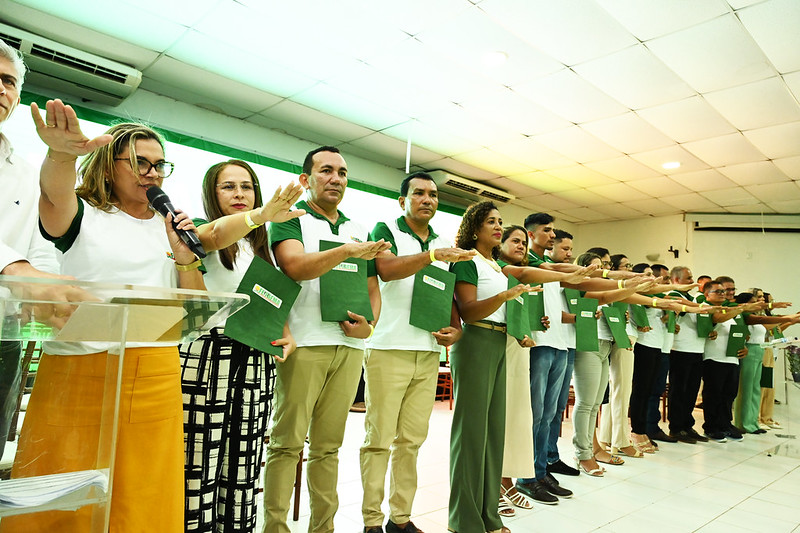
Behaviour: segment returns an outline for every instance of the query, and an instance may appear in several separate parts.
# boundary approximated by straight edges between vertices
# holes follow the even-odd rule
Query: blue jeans
[[[523,483],[530,483],[544,478],[546,474],[548,447],[551,423],[555,414],[564,379],[567,362],[567,351],[545,346],[536,346],[530,349],[531,403],[533,418],[534,468],[536,479],[525,479],[517,480]]]
[[[650,395],[647,401],[647,418],[646,425],[647,435],[651,435],[657,433],[660,429],[659,423],[661,419],[661,412],[659,406],[660,399],[665,390],[667,378],[669,370],[669,354],[660,352],[658,359],[658,367],[654,384]]]
[[[557,400],[556,411],[554,416],[550,424],[548,448],[547,453],[547,464],[554,464],[560,460],[559,452],[557,446],[562,420],[562,416],[568,402],[570,385],[573,372],[576,350],[570,347],[567,351],[567,362],[559,396]]]

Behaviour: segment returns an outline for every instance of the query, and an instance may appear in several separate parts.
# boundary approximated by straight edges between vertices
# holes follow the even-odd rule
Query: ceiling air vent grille
[[[460,181],[456,181],[451,179],[449,179],[445,182],[447,186],[469,193],[474,194],[479,194],[480,188],[471,185]]]
[[[21,48],[22,40],[19,38],[0,32],[0,38],[10,46],[15,49],[20,50]]]
[[[124,84],[127,79],[127,75],[123,73],[103,67],[99,65],[70,56],[49,48],[34,44],[31,49],[31,55],[38,57],[88,73],[97,76],[113,81]]]

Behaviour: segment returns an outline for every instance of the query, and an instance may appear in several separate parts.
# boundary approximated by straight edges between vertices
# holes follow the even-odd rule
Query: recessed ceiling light
[[[679,168],[681,165],[681,163],[677,161],[672,161],[674,162],[666,162],[662,164],[662,168],[667,169],[665,170],[675,169]]]
[[[483,54],[481,60],[484,66],[490,68],[497,67],[505,63],[508,59],[508,54],[503,51],[493,51],[491,52],[487,52]]]

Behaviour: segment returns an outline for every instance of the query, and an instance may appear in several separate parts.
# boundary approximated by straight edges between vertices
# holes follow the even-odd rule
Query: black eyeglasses
[[[139,175],[144,176],[148,174],[151,169],[155,168],[157,175],[162,178],[166,178],[170,176],[174,170],[174,164],[166,161],[161,161],[156,163],[152,163],[144,158],[138,157],[136,158]],[[125,161],[131,163],[129,158],[115,158],[114,161]]]

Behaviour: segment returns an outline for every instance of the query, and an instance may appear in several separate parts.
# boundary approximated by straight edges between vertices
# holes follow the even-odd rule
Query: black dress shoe
[[[673,443],[678,442],[678,438],[670,436],[666,434],[659,427],[658,431],[648,435],[651,441],[654,440],[660,440],[660,441]]]
[[[548,473],[539,483],[550,493],[556,496],[563,498],[570,498],[573,496],[573,492],[571,490],[561,487],[559,483],[552,474]]]
[[[390,520],[386,523],[386,533],[424,533],[420,529],[415,526],[411,521],[407,522],[405,526],[401,528],[396,524]]]
[[[571,476],[579,476],[580,474],[579,470],[568,465],[559,459],[557,462],[547,465],[546,472],[552,474],[559,474]]]
[[[753,434],[762,434],[766,433],[766,430],[760,428],[758,429],[749,433]]]
[[[384,533],[382,526],[378,526],[366,527],[366,525],[363,529],[364,533]]]
[[[673,434],[671,433],[672,437],[677,439],[680,442],[691,444],[696,444],[697,440],[691,436],[688,431],[683,430]]]
[[[708,442],[709,438],[705,436],[698,433],[697,433],[693,428],[686,431],[697,441],[700,442]]]
[[[535,481],[531,483],[520,483],[518,480],[514,487],[518,490],[517,491],[537,502],[548,505],[556,505],[558,502],[558,498],[549,492],[543,484],[538,481]]]

